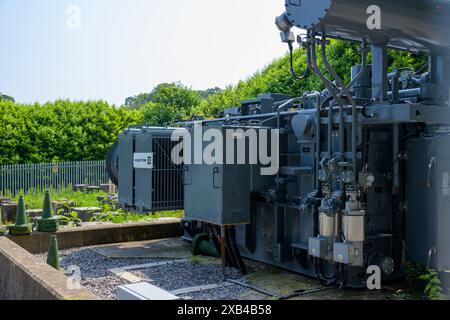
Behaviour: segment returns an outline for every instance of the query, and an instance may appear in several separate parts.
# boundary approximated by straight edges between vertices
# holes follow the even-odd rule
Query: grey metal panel
[[[192,164],[186,165],[185,174],[185,215],[189,218],[220,225],[230,225],[248,223],[250,222],[250,194],[251,174],[249,165],[228,164],[216,164],[211,165],[203,164]],[[229,128],[228,126],[218,127],[225,137],[225,130]],[[224,145],[223,155],[226,159],[226,149]],[[203,148],[208,144],[204,143]]]
[[[361,115],[359,119],[362,124],[382,124],[405,123],[419,123],[419,122],[439,124],[450,124],[450,108],[440,106],[436,106],[417,104],[408,104],[388,105],[375,105],[367,107],[365,113],[369,115],[374,114],[373,118],[365,117]]]
[[[450,136],[445,135],[427,138],[410,140],[407,144],[407,156],[406,191],[408,210],[406,216],[406,251],[408,260],[426,265],[429,261],[431,267],[439,271],[450,270],[450,233],[448,229],[450,221]],[[431,251],[431,257],[428,256]]]
[[[124,131],[119,137],[119,142],[118,146],[119,152],[119,175],[119,183],[118,187],[119,193],[119,198],[118,203],[123,207],[128,207],[134,205],[134,176],[133,163],[134,141],[134,134],[129,131]]]
[[[201,221],[221,224],[222,220],[223,204],[223,185],[218,183],[219,181],[219,176],[223,175],[223,168],[219,166],[193,165],[187,165],[185,172],[185,213],[186,217]],[[214,181],[215,187],[213,187],[213,179],[217,179]],[[219,170],[218,172],[214,172],[214,170]]]
[[[153,169],[134,168],[135,176],[135,205],[138,211],[143,212],[152,210],[152,175]],[[153,136],[151,131],[143,130],[141,134],[135,136],[136,142],[135,153],[149,153],[153,152],[152,147],[152,142]]]

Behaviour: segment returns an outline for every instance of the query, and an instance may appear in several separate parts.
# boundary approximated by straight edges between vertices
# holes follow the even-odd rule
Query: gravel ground
[[[214,284],[220,284],[224,283],[229,279],[236,279],[243,280],[238,270],[234,269],[228,271],[226,279],[222,274],[220,265],[216,264],[199,264],[187,262],[182,262],[166,266],[159,266],[138,270],[131,272],[136,276],[153,280],[152,283],[168,291],[184,288]],[[247,289],[237,285],[233,284],[205,291],[196,292],[185,294],[193,299],[205,300],[212,299],[236,299]]]
[[[130,283],[108,271],[109,269],[128,266],[158,262],[168,261],[163,259],[109,259],[92,250],[95,247],[87,247],[79,249],[61,250],[60,255],[61,267],[66,269],[70,266],[79,266],[81,273],[81,285],[101,299],[112,300],[116,299],[116,290],[118,286]],[[154,281],[152,283],[167,290],[172,290],[202,285],[215,284],[219,284],[226,281],[222,274],[220,265],[214,264],[200,264],[189,262],[179,262],[177,263],[130,271],[134,274],[142,278],[148,278]],[[236,299],[247,289],[237,285],[230,285],[211,290],[187,294],[186,296],[196,300],[219,299]],[[238,270],[232,270],[228,272],[228,278],[243,281]],[[36,256],[45,261],[47,254],[41,254]]]

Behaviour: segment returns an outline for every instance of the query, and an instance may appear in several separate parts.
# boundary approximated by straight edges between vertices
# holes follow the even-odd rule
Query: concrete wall
[[[183,235],[183,231],[179,219],[139,223],[94,225],[90,226],[76,228],[64,229],[56,233],[58,240],[59,249],[66,249],[96,245],[149,240],[179,237]],[[49,241],[51,233],[45,233],[35,232],[30,236],[10,236],[9,239],[13,241],[31,253],[42,253],[48,250]]]
[[[6,237],[0,237],[0,300],[93,300],[97,299],[96,297],[84,289],[76,290],[67,288],[67,277],[61,272],[57,271],[38,259],[15,243],[10,240]]]

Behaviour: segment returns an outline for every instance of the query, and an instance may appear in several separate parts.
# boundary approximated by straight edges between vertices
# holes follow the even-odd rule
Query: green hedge
[[[53,103],[28,105],[15,103],[11,101],[0,101],[0,164],[31,163],[62,161],[93,160],[104,159],[110,145],[116,140],[119,133],[130,124],[136,124],[142,122],[142,116],[140,112],[123,108],[117,108],[102,101],[83,102],[57,101]]]

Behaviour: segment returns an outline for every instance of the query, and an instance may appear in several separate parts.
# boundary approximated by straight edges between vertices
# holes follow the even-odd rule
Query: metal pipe
[[[421,93],[421,88],[412,88],[414,89],[399,90],[398,93],[398,98],[400,99],[409,98],[420,97]],[[393,93],[392,91],[388,91],[388,98],[392,99],[393,95]]]
[[[225,274],[226,272],[226,260],[225,241],[225,228],[224,226],[220,226],[220,247],[221,265],[222,273]]]
[[[362,44],[361,45],[361,68],[359,72],[350,82],[347,86],[347,89],[350,90],[354,84],[358,82],[365,73],[366,72],[367,62],[367,55],[366,40],[363,40]]]
[[[327,40],[325,35],[322,36],[321,46],[322,60],[326,68],[334,79],[338,86],[342,90],[340,95],[344,94],[349,101],[352,107],[352,115],[356,107],[356,103],[350,93],[349,89],[344,84],[340,77],[329,63],[327,58],[326,51]],[[343,107],[341,104],[339,107],[339,125],[340,147],[340,153],[343,155],[345,152],[345,148],[344,144],[345,140],[344,138],[345,134],[343,114]],[[343,180],[340,183],[340,189],[343,190],[344,186]],[[356,167],[354,167],[355,180],[356,182]],[[355,142],[352,139],[352,149]],[[362,68],[359,74],[361,75],[363,70]],[[341,174],[344,168],[340,168]],[[352,134],[353,136],[353,129]]]
[[[316,45],[315,32],[311,31],[310,35],[311,39],[311,47],[310,45],[312,71],[319,77],[327,88],[329,92],[337,103],[341,106],[343,106],[343,103],[334,90],[335,88],[334,84],[331,86],[331,81],[327,78],[325,76],[321,71],[317,64],[316,49]],[[331,158],[333,151],[332,137],[333,115],[333,109],[331,103],[328,108],[328,153]],[[320,162],[320,152],[318,155],[318,159],[315,160]],[[320,122],[320,110],[319,112],[319,124]]]
[[[341,100],[338,96],[335,91],[336,87],[322,72],[319,67],[317,63],[316,48],[316,42],[315,33],[313,30],[310,34],[311,40],[310,46],[310,50],[311,54],[310,59],[312,70],[320,79],[338,104],[343,104]]]
[[[341,89],[341,94],[345,94],[345,95],[352,105],[356,104],[349,91],[349,90],[344,84],[342,80],[328,61],[326,53],[327,40],[325,35],[322,36],[321,45],[321,51],[322,61],[324,65],[335,81],[339,89],[340,87]]]
[[[207,123],[213,123],[226,121],[235,120],[248,120],[263,119],[273,117],[277,117],[279,113],[282,116],[286,116],[295,115],[299,112],[295,111],[290,111],[286,112],[275,112],[264,114],[255,115],[239,116],[230,117],[226,118],[222,118],[207,120],[201,120],[196,122]],[[177,122],[182,125],[187,124],[191,124],[195,122],[196,121],[191,120],[187,121]]]
[[[399,144],[400,132],[400,128],[399,124],[394,124],[393,127],[393,154],[394,158],[393,173],[393,193],[394,195],[398,195],[400,191],[400,170],[399,155],[400,149]]]
[[[316,116],[316,123],[315,142],[316,146],[315,165],[315,189],[319,189],[319,169],[320,165],[321,147],[321,111],[322,103],[318,104],[317,103]],[[312,63],[312,52],[311,46],[308,46],[307,50],[307,54],[310,58],[311,63],[310,63],[309,67],[314,74],[315,72]]]
[[[354,176],[354,180],[353,184],[356,185],[357,183],[357,175],[358,177],[357,170],[357,119],[358,117],[356,104],[355,104],[353,105],[352,106],[352,127],[351,138],[352,158],[352,164]]]

